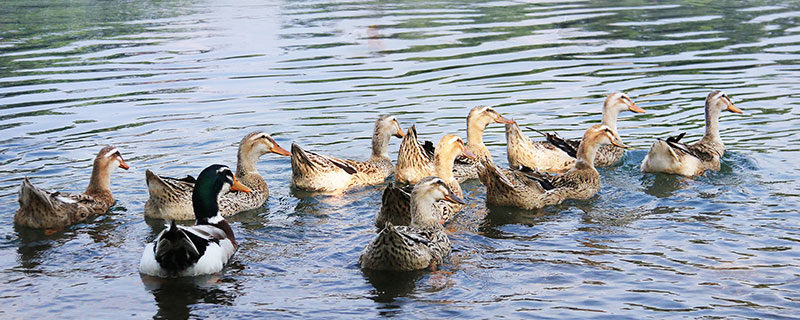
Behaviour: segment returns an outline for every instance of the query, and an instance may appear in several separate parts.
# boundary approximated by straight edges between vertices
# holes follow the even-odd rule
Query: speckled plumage
[[[402,139],[398,153],[398,157],[394,172],[395,174],[394,178],[396,182],[404,184],[414,184],[423,178],[434,174],[433,155],[430,149],[431,145],[426,150],[426,145],[419,143],[415,125],[412,125],[407,131],[406,135]]]
[[[442,264],[451,250],[450,242],[438,218],[438,214],[433,207],[436,201],[445,200],[463,203],[461,199],[452,194],[444,181],[436,177],[428,177],[421,180],[414,188],[412,192],[411,209],[411,221],[408,226],[397,226],[387,223],[374,240],[365,247],[359,259],[359,265],[365,269],[403,271],[417,270],[435,267]]]
[[[382,116],[376,121],[372,141],[372,156],[366,161],[347,160],[319,154],[304,150],[296,144],[292,144],[292,185],[297,188],[313,191],[320,191],[331,192],[342,191],[355,186],[381,184],[394,171],[394,167],[388,155],[388,144],[391,136],[403,137],[403,133],[396,119],[392,116]]]
[[[265,133],[257,131],[247,135],[241,140],[237,154],[237,166],[236,179],[250,188],[253,192],[245,193],[228,193],[219,198],[220,213],[224,218],[240,212],[256,208],[263,205],[269,196],[269,189],[263,178],[258,172],[256,164],[260,156],[270,152],[287,156],[291,155],[276,143],[272,137]],[[174,220],[194,220],[195,216],[193,211],[191,198],[195,182],[194,178],[190,176],[179,179],[155,175],[151,170],[146,170],[146,180],[150,197],[145,205],[145,216],[150,218]]]
[[[575,165],[564,174],[556,175],[551,175],[524,167],[522,169],[500,170],[492,161],[484,161],[480,167],[479,174],[480,179],[487,189],[486,200],[488,204],[519,207],[525,209],[535,209],[550,205],[558,204],[567,199],[588,199],[598,192],[601,186],[599,174],[592,164],[596,153],[601,144],[607,144],[612,141],[618,145],[623,146],[615,132],[603,125],[594,125],[587,130],[578,152],[578,160]]]
[[[15,213],[14,222],[19,225],[32,228],[46,228],[51,229],[60,228],[78,223],[94,216],[104,214],[115,202],[109,187],[110,183],[110,174],[117,167],[128,168],[116,147],[109,146],[101,149],[95,159],[89,185],[82,194],[58,192],[50,192],[34,186],[27,177],[23,181],[20,188],[18,201],[20,207]]]
[[[382,199],[382,204],[376,219],[376,226],[382,229],[387,221],[396,226],[409,224],[411,219],[410,207],[411,195],[411,188],[392,185],[388,185],[384,191]],[[458,137],[454,135],[446,135],[441,138],[434,151],[433,160],[436,176],[445,181],[452,192],[459,197],[463,197],[463,192],[459,183],[453,174],[453,164],[455,157],[463,154],[465,147],[463,141]],[[448,221],[464,206],[460,204],[448,201],[438,201],[434,205],[436,211],[441,220]]]
[[[574,166],[576,161],[576,152],[582,139],[565,139],[554,133],[544,133],[537,131],[546,137],[546,141],[533,141],[525,136],[517,124],[506,124],[507,155],[510,167],[518,167],[522,166],[552,172],[564,172]],[[627,110],[639,113],[646,112],[639,107],[629,98],[625,94],[617,92],[608,95],[603,106],[603,118],[601,124],[606,125],[616,132],[617,118],[620,112]],[[625,153],[624,149],[610,145],[603,145],[597,152],[593,165],[597,167],[611,166],[621,161]]]
[[[647,155],[642,161],[641,168],[642,172],[658,172],[682,175],[690,177],[699,175],[708,170],[719,170],[721,165],[720,160],[726,151],[719,134],[719,118],[721,111],[725,110],[736,113],[743,113],[740,109],[736,107],[725,93],[720,91],[712,91],[705,99],[705,114],[706,130],[702,139],[696,143],[689,145],[680,142],[685,132],[676,137],[671,137],[665,140],[658,139],[651,147]]]

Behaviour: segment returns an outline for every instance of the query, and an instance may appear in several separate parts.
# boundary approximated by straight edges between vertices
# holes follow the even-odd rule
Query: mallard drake
[[[374,240],[365,247],[359,259],[360,266],[365,269],[403,271],[409,271],[429,268],[434,269],[441,264],[450,252],[451,246],[434,205],[437,201],[442,200],[464,204],[463,200],[452,193],[445,181],[437,177],[426,177],[416,184],[411,194],[411,223],[407,226],[395,226],[388,222]]]
[[[146,246],[141,259],[139,269],[142,274],[159,277],[172,277],[195,276],[216,273],[220,271],[238,248],[231,226],[220,214],[218,202],[222,195],[230,191],[250,192],[250,189],[239,182],[228,167],[223,165],[212,165],[203,170],[198,177],[193,187],[192,198],[192,204],[196,219],[196,224],[192,226],[186,226],[176,225],[174,220],[158,235],[154,241]]]
[[[550,175],[525,167],[508,170],[501,170],[491,161],[483,161],[479,167],[479,177],[481,181],[487,188],[486,200],[488,204],[519,207],[528,210],[561,203],[567,199],[588,199],[598,192],[601,186],[600,177],[593,164],[597,152],[601,145],[610,144],[623,148],[627,148],[621,141],[617,133],[608,126],[597,124],[587,129],[578,148],[577,155],[578,159],[573,167],[563,174],[557,175]]]
[[[665,140],[658,139],[651,147],[641,166],[642,172],[660,172],[681,175],[689,177],[700,175],[707,170],[720,170],[720,158],[724,155],[725,149],[719,134],[719,114],[724,110],[740,114],[743,112],[734,105],[730,98],[722,91],[716,90],[709,93],[705,101],[705,134],[699,142],[689,145],[680,142],[686,133],[674,137],[670,137]]]
[[[291,155],[288,151],[279,146],[269,134],[257,131],[244,136],[238,147],[236,179],[250,188],[253,192],[245,193],[227,193],[220,198],[220,213],[224,218],[239,212],[256,208],[262,206],[269,196],[269,189],[263,178],[258,172],[256,164],[261,156],[270,152],[285,156]],[[146,170],[146,180],[150,196],[145,205],[145,216],[150,218],[174,220],[190,220],[195,219],[192,203],[192,192],[196,180],[190,176],[180,179],[158,176],[150,170]]]
[[[393,135],[399,138],[403,137],[403,132],[395,116],[383,115],[376,120],[372,141],[372,156],[366,161],[359,161],[340,159],[307,151],[293,143],[291,151],[292,177],[292,185],[297,188],[312,191],[318,191],[331,192],[342,191],[351,187],[362,185],[370,185],[382,183],[393,171],[394,167],[388,153],[389,138]]]
[[[474,159],[474,155],[466,151],[463,141],[458,136],[452,135],[446,135],[440,139],[435,149],[433,157],[435,166],[435,175],[445,181],[452,192],[460,198],[463,198],[463,192],[461,187],[453,174],[453,165],[455,157],[461,155]],[[411,185],[403,187],[392,185],[388,185],[384,191],[382,199],[382,206],[376,218],[376,227],[383,228],[388,221],[394,226],[405,225],[409,225],[411,218],[410,206],[412,186]],[[457,203],[446,201],[439,201],[435,205],[438,216],[444,221],[448,221],[454,214],[461,210],[463,206]]]
[[[454,166],[454,176],[461,182],[471,179],[477,179],[477,167],[478,163],[487,159],[491,159],[491,155],[488,149],[483,142],[483,134],[486,127],[491,123],[496,123],[511,124],[515,122],[502,116],[491,107],[483,106],[472,108],[467,118],[467,136],[466,151],[475,155],[475,159],[471,159],[466,157],[457,157]]]
[[[20,208],[15,213],[14,222],[19,225],[31,228],[58,229],[83,221],[90,217],[106,213],[115,202],[110,187],[110,176],[115,168],[129,169],[118,149],[112,146],[108,146],[101,149],[94,160],[92,172],[88,187],[83,193],[50,192],[34,186],[26,176],[23,181],[20,188],[18,200]]]
[[[417,133],[415,125],[412,125],[407,131],[401,142],[395,167],[394,176],[395,182],[403,184],[414,184],[423,178],[429,176],[434,175],[435,172],[433,160],[434,156],[434,146],[429,140],[422,143],[418,141]]]
[[[577,151],[581,139],[563,139],[556,133],[546,133],[533,129],[544,136],[547,141],[533,141],[523,134],[520,128],[516,123],[506,124],[507,154],[510,167],[518,167],[523,166],[534,169],[555,172],[563,172],[573,167],[576,161]],[[638,113],[645,113],[645,110],[636,105],[628,96],[620,92],[616,92],[607,96],[603,106],[601,124],[609,127],[612,131],[617,132],[617,119],[620,112],[625,111],[630,111]],[[619,162],[625,154],[623,149],[610,144],[602,146],[598,151],[594,161],[594,167],[604,167],[613,165]]]

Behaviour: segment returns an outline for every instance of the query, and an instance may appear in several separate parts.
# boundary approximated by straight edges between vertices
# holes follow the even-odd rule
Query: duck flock
[[[616,124],[619,113],[625,111],[644,113],[626,94],[617,92],[609,95],[604,103],[602,121],[588,128],[581,139],[565,139],[554,133],[539,132],[545,139],[538,141],[531,140],[514,121],[485,106],[472,108],[467,117],[467,141],[453,134],[444,135],[437,143],[418,141],[416,127],[412,126],[404,133],[396,117],[388,115],[381,116],[376,120],[372,140],[372,155],[365,161],[342,159],[305,150],[294,143],[288,152],[267,133],[253,132],[244,137],[239,144],[236,173],[226,166],[217,164],[205,168],[196,179],[191,176],[179,179],[160,176],[147,169],[145,177],[150,196],[144,207],[145,216],[168,221],[169,225],[144,249],[138,270],[143,274],[158,277],[196,276],[221,272],[238,247],[233,230],[224,218],[265,204],[269,194],[268,186],[256,169],[258,158],[268,153],[291,156],[291,187],[315,192],[338,193],[357,186],[383,184],[392,173],[395,181],[384,188],[381,207],[376,214],[377,235],[363,250],[358,262],[363,269],[403,271],[427,269],[434,270],[445,262],[451,250],[451,245],[443,225],[463,208],[465,201],[460,183],[477,178],[486,188],[486,204],[533,209],[558,204],[568,199],[587,200],[601,189],[601,178],[595,167],[610,166],[620,162],[627,147],[620,139]],[[111,145],[99,150],[95,159],[89,185],[83,193],[50,192],[34,186],[26,176],[19,191],[19,208],[14,217],[15,224],[51,232],[107,212],[114,202],[110,186],[110,175],[116,168],[129,169],[119,150]],[[712,90],[705,99],[705,134],[700,141],[689,145],[681,141],[685,133],[654,142],[641,164],[641,172],[657,172],[694,177],[708,170],[718,170],[725,150],[719,134],[719,117],[722,111],[742,113],[725,93]],[[492,123],[505,124],[509,168],[502,168],[495,164],[489,151],[483,142],[483,131]],[[402,138],[396,164],[389,157],[389,143],[392,136]],[[175,220],[195,220],[196,224],[189,226],[176,224]]]

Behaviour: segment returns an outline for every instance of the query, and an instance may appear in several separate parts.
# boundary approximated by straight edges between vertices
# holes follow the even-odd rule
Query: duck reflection
[[[211,275],[195,277],[177,278],[162,278],[140,275],[146,290],[153,294],[158,310],[153,319],[186,319],[191,316],[192,306],[197,304],[232,305],[238,296],[239,285],[233,278],[223,278],[218,275]]]
[[[399,307],[398,302],[396,298],[409,296],[416,288],[417,282],[423,279],[425,275],[431,273],[426,271],[413,271],[407,272],[389,271],[385,271],[362,269],[362,273],[365,278],[375,289],[372,293],[371,299],[375,302],[389,304],[387,307]]]
[[[70,229],[53,232],[47,232],[42,229],[33,229],[17,225],[14,225],[15,232],[19,238],[19,244],[17,247],[19,258],[20,267],[27,270],[34,270],[45,261],[48,259],[50,249],[57,248],[63,245],[63,244],[76,238],[78,233]]]

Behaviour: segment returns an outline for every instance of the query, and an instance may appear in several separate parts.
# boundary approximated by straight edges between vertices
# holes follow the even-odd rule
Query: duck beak
[[[125,170],[128,170],[130,168],[120,156],[119,161],[120,161],[119,168],[121,168]]]
[[[462,155],[470,159],[477,159],[477,156],[469,151],[463,150],[462,153]]]
[[[233,180],[233,184],[230,189],[232,191],[238,191],[248,193],[252,191],[250,188],[242,184],[234,177]]]
[[[283,148],[276,144],[273,144],[273,147],[269,150],[270,152],[285,156],[291,156],[291,153]]]
[[[499,123],[508,124],[514,124],[515,122],[515,120],[506,118],[502,116],[500,116],[495,122]]]
[[[645,110],[634,103],[633,102],[630,106],[629,104],[629,109],[627,110],[637,113],[646,113]]]
[[[728,104],[727,112],[728,111],[733,112],[739,114],[743,114],[742,110],[737,107],[732,103],[732,102]]]
[[[403,138],[404,136],[403,130],[402,129],[398,122],[395,120],[394,122],[396,126],[397,130],[397,132],[393,135],[398,138]]]
[[[455,203],[462,204],[462,205],[465,204],[464,200],[457,196],[451,192],[447,195],[445,195],[444,200]]]

